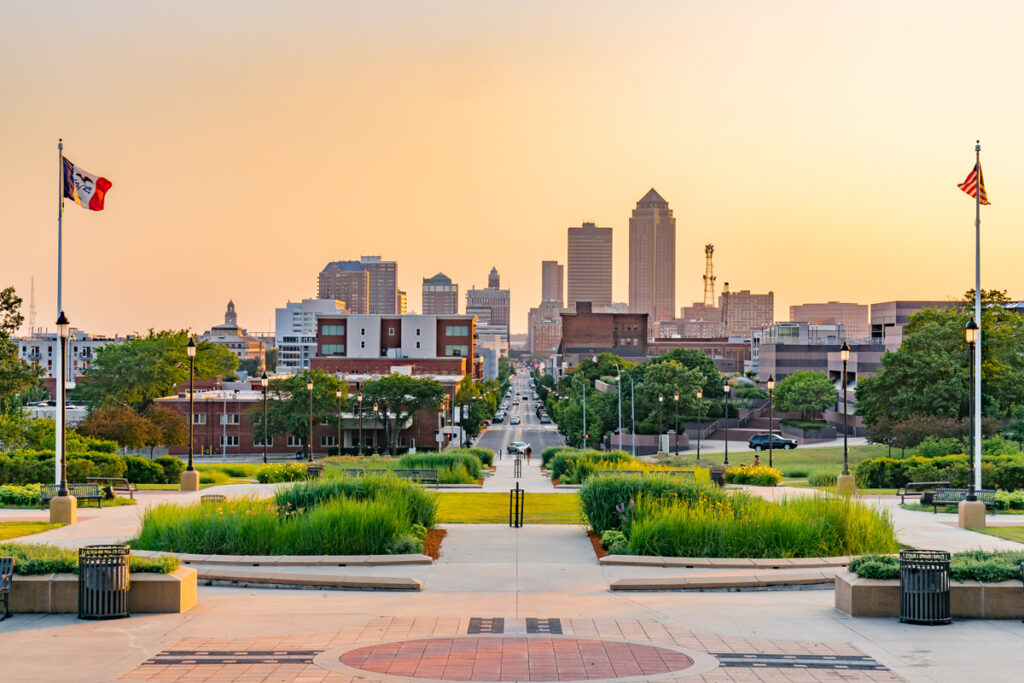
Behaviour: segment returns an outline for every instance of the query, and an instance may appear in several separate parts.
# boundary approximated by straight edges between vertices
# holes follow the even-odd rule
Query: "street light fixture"
[[[727,380],[723,386],[725,409],[724,421],[725,427],[725,450],[724,465],[728,466],[729,462],[728,457],[728,451],[729,405],[729,400],[730,386]]]
[[[678,445],[679,423],[679,392],[675,391],[674,395],[675,409],[675,430],[674,445],[673,449],[674,453],[678,455]]]
[[[194,447],[193,434],[194,412],[194,365],[197,349],[194,339],[190,338],[186,348],[188,358],[190,363],[189,370],[189,455],[186,471],[194,471],[193,457]]]
[[[264,428],[263,451],[263,461],[266,465],[268,461],[268,416],[267,403],[269,379],[264,371],[260,379],[263,395],[263,403],[264,413],[263,420]]]
[[[579,382],[582,387],[583,405],[582,403],[583,411],[583,449],[585,450],[587,446],[588,435],[587,428],[586,391],[587,385],[585,381],[579,379],[574,375],[570,375],[574,382]]]
[[[843,366],[842,382],[843,392],[842,401],[844,421],[843,460],[843,468],[842,475],[847,476],[850,474],[848,466],[848,425],[847,392],[848,380],[847,369],[850,356],[850,348],[845,340],[840,350],[840,356]]]
[[[337,450],[337,454],[341,456],[342,438],[342,406],[341,402],[342,396],[342,392],[340,388],[336,390],[336,396],[338,400],[338,427]]]
[[[373,405],[374,419],[374,435],[373,442],[375,453],[377,449],[377,427],[379,424],[379,405],[376,400]],[[447,395],[445,398],[447,399]]]
[[[67,421],[63,418],[66,404],[66,346],[70,328],[70,323],[62,310],[56,322],[60,339],[60,362],[61,366],[60,373],[61,381],[58,390],[59,410],[62,416],[60,423],[62,429],[64,429]],[[66,440],[63,433],[60,440],[61,450],[59,454],[60,462],[60,478],[58,492],[58,496],[63,498],[68,496],[66,469]]]
[[[361,392],[357,395],[357,399],[359,418],[359,434],[358,455],[362,456],[363,438],[363,411],[362,406],[363,400],[363,396]]]
[[[769,467],[773,467],[773,448],[774,432],[773,409],[773,392],[775,385],[775,380],[773,375],[770,375],[767,381],[767,387],[769,391],[769,408],[770,412],[769,427]]]
[[[308,436],[309,453],[308,462],[314,462],[313,449],[313,381],[311,375],[307,381],[307,387],[309,394],[309,429]]]
[[[613,362],[613,364],[616,368],[618,376],[617,387],[618,417],[618,447],[621,452],[622,449],[622,390],[623,388],[621,382],[622,378],[621,369],[618,364]]]
[[[661,453],[661,438],[663,430],[663,405],[664,399],[663,394],[659,394],[658,398],[659,408],[659,426],[657,444],[657,452]]]
[[[698,419],[697,440],[697,454],[696,459],[699,463],[701,452],[701,443],[702,431],[701,427],[702,413],[702,403],[703,393],[702,388],[698,387],[696,394],[698,401],[698,411],[697,415]]]
[[[972,315],[965,328],[965,337],[969,348],[968,361],[970,369],[969,410],[970,474],[968,494],[966,500],[970,502],[977,502],[977,486],[975,462],[975,446],[974,431],[975,425],[973,417],[974,413],[974,353],[977,340],[979,326]]]

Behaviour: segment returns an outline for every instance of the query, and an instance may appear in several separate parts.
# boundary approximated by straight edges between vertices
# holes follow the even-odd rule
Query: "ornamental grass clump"
[[[643,555],[710,557],[747,557],[751,558],[820,557],[894,552],[898,549],[891,520],[886,512],[874,509],[848,499],[825,496],[790,498],[773,503],[741,492],[721,500],[701,499],[696,504],[684,502],[666,504],[643,500],[639,501],[627,535],[633,553]]]
[[[256,479],[261,483],[281,483],[286,482],[301,481],[307,478],[308,474],[308,466],[303,463],[287,463],[285,464],[272,464],[264,465],[256,471]]]
[[[310,509],[337,499],[366,500],[386,500],[390,506],[401,510],[404,518],[410,523],[429,528],[433,527],[436,519],[438,503],[437,495],[429,492],[413,482],[402,480],[388,473],[374,474],[364,476],[328,478],[303,482],[277,491],[274,500],[277,509],[283,513]]]
[[[726,493],[706,479],[694,481],[656,473],[641,476],[610,474],[588,479],[579,489],[579,498],[582,511],[592,529],[599,534],[607,530],[621,530],[623,522],[622,511],[641,498],[649,502],[696,502],[701,499],[710,500],[725,499]]]
[[[439,480],[442,476],[453,480],[454,475],[444,474],[446,470],[455,472],[457,465],[462,465],[466,472],[461,481],[448,481],[444,483],[472,483],[481,478],[481,460],[470,452],[454,449],[440,453],[408,454],[402,456],[398,462],[398,467],[405,469],[438,469]]]
[[[613,451],[605,452],[593,450],[567,450],[556,454],[549,462],[548,467],[552,479],[556,479],[564,483],[582,483],[589,475],[603,464],[622,463],[634,463],[638,462],[630,455],[622,451]]]

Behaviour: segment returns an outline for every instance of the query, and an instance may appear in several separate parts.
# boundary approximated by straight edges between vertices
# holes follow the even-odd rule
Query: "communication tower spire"
[[[704,284],[704,307],[715,307],[715,302],[714,285],[716,278],[713,272],[713,260],[714,246],[711,244],[706,244],[705,248],[706,260],[706,270],[703,276]]]

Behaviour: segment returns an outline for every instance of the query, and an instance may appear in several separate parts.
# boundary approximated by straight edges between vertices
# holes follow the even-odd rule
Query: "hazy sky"
[[[628,217],[637,200],[652,186],[668,200],[677,218],[677,306],[702,299],[703,244],[715,243],[718,284],[776,294],[776,317],[787,320],[789,304],[833,300],[868,303],[899,298],[950,298],[973,286],[973,201],[954,187],[972,168],[974,139],[980,137],[991,206],[983,209],[983,285],[1024,297],[1024,91],[1022,84],[1024,7],[1018,2],[784,2],[411,1],[407,2],[74,2],[1,0],[0,16],[0,287],[13,284],[28,302],[30,276],[35,276],[38,325],[52,325],[55,313],[57,138],[63,136],[70,160],[113,181],[103,213],[68,205],[65,217],[64,306],[74,325],[91,332],[118,333],[172,327],[209,328],[233,297],[243,327],[269,331],[275,306],[316,294],[316,275],[327,261],[375,253],[399,262],[399,284],[419,311],[421,280],[443,270],[464,290],[484,286],[492,265],[512,291],[513,332],[525,331],[527,310],[540,298],[540,261],[566,258],[566,228],[587,221],[615,228],[614,299],[628,301]]]

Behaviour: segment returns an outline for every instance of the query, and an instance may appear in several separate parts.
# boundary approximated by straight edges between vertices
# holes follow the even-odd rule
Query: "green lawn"
[[[176,491],[180,490],[180,483],[172,484],[136,484],[137,490],[166,491]],[[216,486],[231,484],[248,484],[257,483],[253,480],[245,479],[230,479],[226,481],[215,483],[200,483],[200,489],[204,489]]]
[[[509,495],[505,493],[487,493],[453,492],[439,494],[438,523],[462,523],[466,524],[481,523],[509,523]],[[524,524],[581,524],[578,496],[574,493],[570,494],[540,493],[527,493],[524,497]]]
[[[37,522],[4,522],[0,523],[0,541],[6,540],[39,533],[62,526],[62,524],[52,524],[48,522],[39,521]]]
[[[907,503],[900,506],[904,509],[914,511],[923,511],[932,512],[936,509],[931,505],[924,505],[920,503]],[[958,505],[939,505],[938,512],[952,513],[954,514],[958,512]],[[1024,510],[1019,510],[1007,509],[1005,510],[996,510],[994,514],[1007,515],[1024,515]]]
[[[811,468],[825,466],[842,466],[843,446],[814,448],[798,448],[790,451],[774,450],[773,465],[785,474],[787,468],[794,467]],[[883,445],[873,444],[849,447],[849,463],[851,468],[862,460],[888,455],[888,448]],[[756,453],[744,444],[730,442],[729,457],[730,465],[752,464]],[[677,456],[669,456],[662,460],[672,464],[690,466],[697,464],[694,444],[691,444],[691,451]],[[702,456],[700,464],[704,466],[723,464],[724,453],[713,453]],[[763,465],[768,465],[768,452],[762,451],[759,455]],[[894,451],[894,457],[899,457],[899,451]]]
[[[1003,539],[1012,541],[1024,544],[1024,526],[1011,526],[1009,527],[991,527],[971,529],[973,531],[983,533]]]

